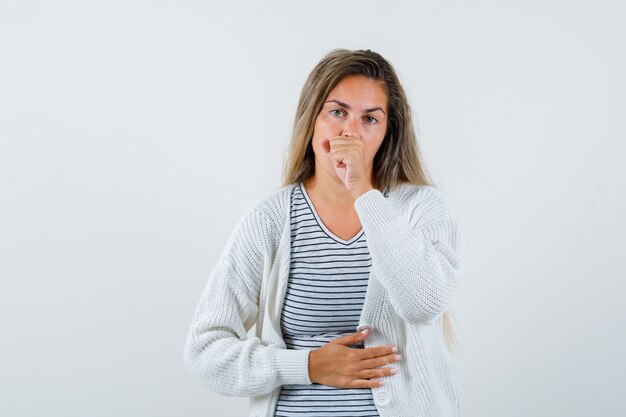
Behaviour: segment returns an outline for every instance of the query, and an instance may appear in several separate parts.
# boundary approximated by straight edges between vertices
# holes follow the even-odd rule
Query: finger
[[[386,367],[384,368],[366,369],[359,371],[355,374],[358,378],[364,379],[368,379],[381,378],[391,376],[397,373],[397,369],[390,367]]]
[[[346,150],[358,152],[364,149],[364,144],[361,140],[349,139],[344,138],[342,139],[330,139],[329,145],[332,150]]]
[[[347,166],[350,162],[349,158],[342,152],[337,151],[333,150],[332,152],[327,154],[329,158],[335,167],[342,168]]]
[[[339,142],[329,141],[329,145],[332,151],[361,152],[364,147],[364,145],[358,142],[351,139],[349,142]]]
[[[354,141],[355,139],[359,140],[361,138],[357,136],[335,136],[337,137],[333,137],[331,140],[339,142],[343,141],[347,142]]]
[[[361,360],[358,365],[359,369],[370,369],[374,368],[399,361],[403,357],[395,352],[391,354],[385,355],[370,359]]]
[[[364,332],[356,332],[330,340],[328,343],[332,343],[344,345],[349,346],[362,340],[369,336],[369,328]]]
[[[389,346],[379,346],[361,349],[359,353],[361,360],[373,358],[390,354],[396,352],[398,349],[391,345]]]
[[[384,385],[384,381],[383,381],[379,379],[354,379],[349,385],[348,383],[348,388],[370,388],[379,387],[383,385]]]

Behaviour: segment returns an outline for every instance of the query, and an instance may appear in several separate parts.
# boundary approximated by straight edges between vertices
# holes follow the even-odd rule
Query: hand
[[[392,346],[382,346],[359,349],[347,347],[365,339],[371,333],[365,333],[357,332],[334,339],[320,347],[311,351],[309,355],[309,379],[313,382],[329,386],[344,388],[369,388],[383,386],[383,380],[375,379],[395,374],[395,369],[390,367],[378,368],[379,366],[395,362],[401,359],[400,355],[394,352]]]
[[[349,190],[355,199],[364,193],[374,188],[368,176],[363,143],[360,139],[349,137],[340,136],[322,140],[322,146],[333,164],[336,174],[344,184],[347,190]]]

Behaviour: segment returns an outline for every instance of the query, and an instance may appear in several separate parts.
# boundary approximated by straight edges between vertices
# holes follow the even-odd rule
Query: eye
[[[338,117],[342,115],[343,115],[343,111],[338,109],[332,109],[330,112],[332,116]]]
[[[375,117],[371,116],[365,116],[365,119],[368,124],[373,124],[378,123],[378,121]]]

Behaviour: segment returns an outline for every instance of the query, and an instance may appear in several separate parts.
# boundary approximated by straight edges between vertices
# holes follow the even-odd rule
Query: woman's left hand
[[[364,193],[374,188],[371,183],[368,174],[363,143],[360,139],[349,137],[340,136],[324,140],[322,143],[324,150],[330,158],[337,175],[351,193],[355,199]]]

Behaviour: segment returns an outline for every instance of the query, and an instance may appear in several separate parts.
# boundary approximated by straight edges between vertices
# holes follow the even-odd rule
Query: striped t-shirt
[[[363,229],[349,240],[340,239],[327,229],[320,219],[302,183],[293,188],[291,199],[291,257],[288,283],[281,315],[281,327],[284,340],[288,349],[303,349],[319,347],[333,339],[356,331],[365,297],[371,264],[371,260]],[[370,388],[339,388],[314,383],[310,385],[282,385],[274,416],[305,417],[345,416],[358,417],[379,417]],[[363,341],[350,347],[363,349]]]

